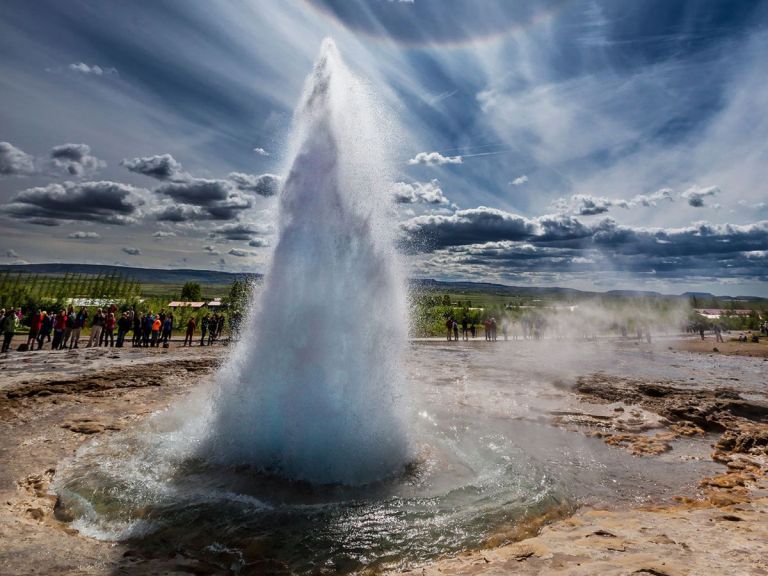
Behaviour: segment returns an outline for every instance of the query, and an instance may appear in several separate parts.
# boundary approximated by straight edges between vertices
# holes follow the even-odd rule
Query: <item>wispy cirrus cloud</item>
[[[113,67],[104,67],[94,64],[87,64],[82,62],[68,64],[67,69],[71,72],[88,76],[114,76],[118,75],[117,69]]]

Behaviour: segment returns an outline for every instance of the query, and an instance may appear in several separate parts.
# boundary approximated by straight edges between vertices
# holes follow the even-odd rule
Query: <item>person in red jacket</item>
[[[53,328],[54,334],[51,349],[53,350],[57,350],[61,348],[64,332],[66,327],[67,319],[66,311],[62,309],[55,317],[53,323]]]
[[[35,341],[37,341],[38,335],[42,326],[42,322],[43,318],[41,310],[38,310],[30,316],[29,323],[30,329],[28,334],[27,349],[29,350],[33,350]],[[41,347],[42,343],[38,346]]]
[[[106,316],[103,333],[102,332],[103,342],[103,346],[105,347],[109,345],[109,347],[114,347],[114,331],[116,324],[116,320],[114,312],[109,312]]]

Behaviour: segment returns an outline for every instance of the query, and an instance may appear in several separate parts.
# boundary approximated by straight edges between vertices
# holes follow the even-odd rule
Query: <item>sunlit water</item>
[[[568,350],[556,342],[464,343],[413,343],[405,361],[407,377],[414,382],[411,429],[419,455],[415,466],[398,477],[360,487],[316,486],[269,477],[244,467],[214,467],[200,459],[174,459],[163,446],[174,443],[175,424],[162,413],[142,429],[97,441],[81,449],[76,457],[59,467],[53,489],[62,497],[58,514],[84,533],[98,538],[128,540],[145,545],[160,543],[231,566],[247,565],[254,547],[266,557],[278,559],[298,573],[316,570],[349,571],[372,565],[406,565],[484,545],[491,536],[509,532],[527,519],[556,508],[566,510],[579,504],[613,505],[665,501],[678,494],[694,492],[699,478],[716,468],[708,459],[710,438],[684,440],[663,457],[639,458],[594,439],[552,426],[551,412],[574,408],[575,398],[568,389],[578,375],[601,371],[619,375],[671,379],[683,384],[691,374],[711,385],[728,385],[740,361],[738,374],[758,373],[761,363],[750,359],[719,360],[639,346],[622,349],[609,344],[579,344]],[[681,454],[700,455],[702,460],[681,458]]]

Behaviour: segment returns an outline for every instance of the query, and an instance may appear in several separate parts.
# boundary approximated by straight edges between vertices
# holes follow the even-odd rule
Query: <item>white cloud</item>
[[[69,234],[67,238],[76,239],[96,239],[102,237],[98,233],[90,231],[76,231]]]
[[[32,175],[35,171],[33,157],[8,142],[0,142],[0,175],[17,176]]]
[[[527,175],[522,175],[512,180],[511,185],[516,186],[520,186],[528,182],[528,180],[529,180]]]
[[[460,155],[456,156],[444,156],[438,152],[420,152],[413,158],[408,160],[408,165],[419,165],[432,166],[448,164],[462,164],[462,158]]]
[[[393,193],[396,204],[414,204],[421,203],[435,205],[444,205],[449,204],[449,200],[444,196],[438,180],[434,179],[427,183],[415,182],[411,184],[403,182],[398,182],[393,185]]]
[[[253,150],[257,155],[262,156],[270,156],[270,153],[263,148],[259,147],[257,147]]]
[[[90,65],[83,62],[73,63],[68,66],[69,70],[75,73],[91,76],[108,76],[117,75],[117,69],[113,67],[103,67],[94,64]]]

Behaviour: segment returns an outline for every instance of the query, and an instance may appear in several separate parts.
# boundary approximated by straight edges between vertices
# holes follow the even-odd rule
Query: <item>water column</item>
[[[404,412],[406,385],[401,360],[407,340],[407,320],[404,281],[395,250],[389,191],[391,182],[387,146],[383,139],[389,130],[366,86],[348,71],[332,40],[325,40],[294,117],[293,162],[280,194],[278,239],[264,285],[233,355],[219,373],[209,447],[211,459],[228,464],[248,464],[262,470],[295,479],[321,483],[363,484],[399,473],[411,456]]]

